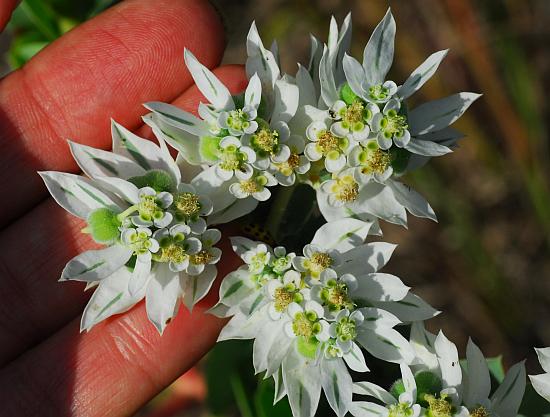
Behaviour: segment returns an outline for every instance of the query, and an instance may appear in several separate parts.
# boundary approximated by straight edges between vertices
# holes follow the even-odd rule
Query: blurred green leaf
[[[502,356],[496,356],[498,357],[488,358],[486,359],[489,370],[492,376],[497,380],[499,384],[502,383],[503,380],[505,376],[505,372],[502,361]]]
[[[273,381],[271,378],[267,380],[262,379],[258,384],[254,399],[257,417],[292,417],[292,413],[287,397],[280,400],[277,404],[273,405],[275,390]]]
[[[58,24],[59,17],[49,5],[48,3],[40,0],[23,0],[20,6],[39,31],[45,36],[47,40],[52,41],[59,37],[62,33]]]

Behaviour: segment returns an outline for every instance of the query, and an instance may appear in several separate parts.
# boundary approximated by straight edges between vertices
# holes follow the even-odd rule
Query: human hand
[[[0,399],[2,416],[121,416],[130,415],[196,362],[213,344],[224,322],[204,313],[213,298],[198,304],[191,314],[183,307],[161,337],[147,319],[143,303],[94,327],[89,333],[79,334],[80,315],[90,295],[83,292],[83,283],[57,283],[62,268],[73,256],[96,245],[80,231],[85,225],[53,203],[36,170],[78,171],[70,154],[66,139],[105,149],[110,148],[110,117],[143,135],[146,131],[139,117],[146,112],[140,103],[151,100],[170,102],[187,110],[195,109],[201,97],[183,63],[183,50],[186,46],[208,67],[218,67],[224,49],[223,29],[219,16],[206,1],[194,0],[127,0],[73,30],[46,48],[21,69],[10,74],[0,81],[0,135],[3,151],[0,157],[0,190],[4,203],[0,208]],[[243,90],[247,80],[241,66],[226,66],[216,68],[215,73],[234,93]],[[0,29],[6,23],[17,1],[4,0],[0,6]],[[225,255],[221,262],[220,278],[237,266],[237,258]]]

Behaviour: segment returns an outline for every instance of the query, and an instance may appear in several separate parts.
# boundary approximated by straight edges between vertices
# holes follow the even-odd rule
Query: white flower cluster
[[[272,195],[271,187],[306,183],[316,190],[318,206],[327,223],[319,229],[300,255],[242,237],[232,237],[233,248],[246,264],[226,276],[220,286],[220,300],[210,313],[231,318],[218,339],[254,339],[253,362],[256,372],[275,379],[275,402],[287,395],[295,417],[314,417],[322,391],[336,415],[399,417],[516,416],[525,388],[525,369],[522,363],[513,366],[498,388],[493,390],[486,360],[472,341],[468,345],[466,361],[459,363],[457,349],[441,332],[437,337],[425,331],[423,322],[439,313],[394,275],[378,272],[387,262],[396,246],[382,242],[364,243],[368,235],[381,235],[379,219],[406,226],[407,213],[435,220],[435,213],[423,197],[397,179],[405,173],[422,166],[429,158],[450,152],[462,135],[450,127],[480,95],[464,92],[409,109],[406,100],[429,80],[448,51],[431,54],[401,85],[387,79],[394,53],[395,22],[389,10],[364,48],[362,64],[348,54],[351,40],[351,19],[349,14],[340,28],[332,18],[326,46],[313,37],[308,69],[300,65],[294,77],[280,70],[277,44],[266,50],[253,23],[248,35],[246,69],[249,81],[244,94],[233,96],[225,85],[189,51],[184,51],[187,67],[207,102],[199,104],[197,116],[165,103],[149,102],[144,105],[152,112],[143,118],[158,139],[158,146],[112,122],[113,153],[70,142],[73,155],[86,177],[58,172],[41,172],[50,193],[64,209],[88,222],[83,230],[106,248],[84,252],[68,262],[60,280],[78,280],[97,287],[84,312],[81,328],[87,330],[111,315],[124,312],[145,297],[148,317],[161,333],[183,300],[189,309],[207,294],[216,276],[221,250],[215,247],[222,234],[209,226],[229,222],[248,214]],[[367,381],[354,383],[350,372],[369,372],[364,351],[377,360],[400,365],[401,378],[388,390]],[[548,374],[531,378],[536,389],[549,399]],[[548,351],[539,350],[542,366],[548,371]],[[179,153],[174,161],[166,143]],[[368,401],[353,399],[353,394],[367,396]]]
[[[221,250],[215,246],[222,236],[219,230],[207,228],[207,220],[215,214],[211,198],[212,191],[207,185],[193,179],[188,183],[183,183],[180,170],[161,138],[160,146],[138,137],[113,121],[112,125],[113,153],[70,142],[70,147],[75,160],[87,177],[57,172],[40,172],[53,198],[65,209],[88,223],[83,233],[89,233],[96,242],[107,245],[105,249],[85,251],[70,260],[62,272],[60,281],[73,280],[87,282],[87,288],[98,285],[85,310],[81,322],[81,330],[87,330],[109,316],[126,311],[145,297],[148,317],[161,333],[170,319],[176,314],[181,296],[189,309],[207,294],[217,274],[216,264],[221,256]]]

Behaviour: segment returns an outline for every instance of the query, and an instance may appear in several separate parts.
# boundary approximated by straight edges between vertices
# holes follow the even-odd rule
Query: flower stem
[[[284,217],[288,205],[296,188],[296,184],[288,187],[280,187],[278,191],[277,196],[271,207],[265,227],[277,241],[277,236],[279,235],[281,223]]]

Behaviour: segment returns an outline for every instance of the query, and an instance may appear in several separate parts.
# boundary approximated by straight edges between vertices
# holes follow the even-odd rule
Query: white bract
[[[528,375],[531,382],[533,387],[537,393],[545,399],[550,402],[550,346],[545,348],[535,348],[538,358],[539,362],[545,373],[537,375]]]

